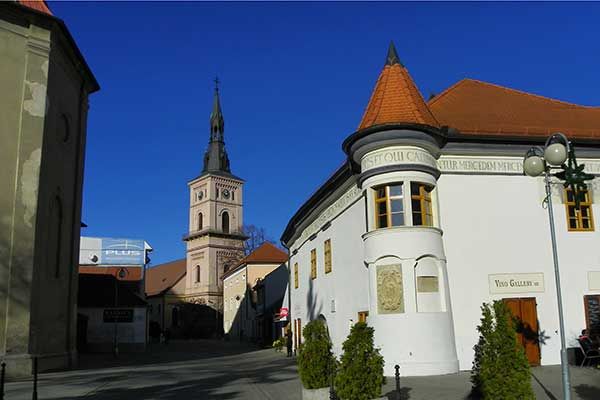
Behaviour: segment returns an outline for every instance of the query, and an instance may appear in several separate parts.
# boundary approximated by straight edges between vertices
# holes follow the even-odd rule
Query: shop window
[[[317,275],[317,260],[316,249],[312,249],[311,252],[311,271],[310,275],[311,279],[316,279]]]
[[[222,215],[222,231],[225,233],[229,233],[229,216],[228,212],[224,211]]]
[[[444,311],[440,290],[439,267],[436,260],[431,257],[426,257],[419,260],[415,266],[415,280],[417,303],[417,312],[439,312]]]
[[[413,226],[433,226],[433,222],[431,198],[430,192],[433,190],[433,186],[428,185],[416,182],[411,182],[411,199],[413,222]]]
[[[294,266],[294,287],[296,290],[299,286],[299,276],[298,267],[298,263],[295,263]]]
[[[324,263],[325,273],[330,273],[332,270],[332,265],[331,244],[331,239],[327,239],[324,243]]]
[[[568,231],[594,231],[594,225],[593,220],[591,194],[586,190],[579,191],[580,201],[579,209],[576,207],[575,194],[571,188],[566,188],[564,194],[566,199],[565,203],[567,215]]]
[[[402,183],[397,183],[389,185],[383,186],[375,188],[375,210],[376,228],[383,228],[395,226],[402,226],[405,224],[404,219],[403,187]]]
[[[586,325],[587,328],[592,335],[596,337],[600,336],[600,295],[585,295],[584,298]]]

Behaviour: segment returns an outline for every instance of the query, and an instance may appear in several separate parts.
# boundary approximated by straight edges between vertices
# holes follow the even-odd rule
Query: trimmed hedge
[[[535,396],[531,387],[531,376],[529,363],[522,347],[517,341],[515,326],[508,308],[503,301],[495,301],[491,304],[484,303],[481,308],[482,312],[481,324],[477,328],[480,334],[478,343],[474,346],[475,354],[471,376],[473,387],[473,394],[486,400],[490,399],[497,400],[534,400]]]
[[[316,389],[326,387],[329,385],[330,372],[332,368],[332,363],[335,362],[331,350],[331,344],[327,330],[323,321],[319,320],[315,320],[308,323],[303,330],[304,342],[300,348],[297,359],[300,377],[304,387],[307,389]]]
[[[384,359],[380,354],[379,349],[375,348],[373,341],[374,329],[363,322],[359,322],[352,326],[349,336],[343,344],[344,353],[341,357],[339,370],[336,376],[335,381],[336,392],[341,399],[354,400],[369,400],[381,396],[381,389],[382,385],[385,381],[383,370],[384,364]]]

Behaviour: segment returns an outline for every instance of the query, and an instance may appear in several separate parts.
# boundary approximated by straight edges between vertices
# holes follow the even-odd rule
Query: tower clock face
[[[204,192],[203,191],[199,191],[198,193],[197,191],[197,198],[198,200],[202,200],[204,196]]]
[[[225,199],[228,199],[230,196],[230,191],[227,189],[223,189],[222,194]]]

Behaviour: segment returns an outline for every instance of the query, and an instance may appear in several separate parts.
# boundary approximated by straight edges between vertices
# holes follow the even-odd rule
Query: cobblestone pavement
[[[294,361],[270,349],[261,349],[233,342],[205,341],[182,342],[174,341],[167,346],[154,344],[147,353],[123,355],[117,360],[108,355],[83,355],[79,370],[41,374],[39,379],[38,399],[43,400],[72,399],[103,400],[123,399],[200,400],[206,399],[301,400],[301,386]],[[470,386],[468,371],[456,374],[428,377],[401,377],[401,400],[445,399],[455,400],[468,398]],[[571,367],[571,378],[574,400],[600,400],[600,369]],[[561,393],[560,366],[534,368],[532,383],[537,399],[550,400],[562,399]],[[31,400],[32,385],[31,381],[7,383],[5,400]],[[388,378],[382,392],[391,400],[397,400],[394,378]]]

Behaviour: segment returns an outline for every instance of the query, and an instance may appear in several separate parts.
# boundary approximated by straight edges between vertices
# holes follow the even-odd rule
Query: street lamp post
[[[586,188],[585,181],[594,177],[583,172],[584,165],[577,165],[573,147],[564,134],[556,133],[548,138],[543,149],[539,147],[533,147],[526,153],[523,164],[523,168],[526,175],[533,177],[544,175],[546,198],[549,219],[554,267],[557,294],[559,322],[561,342],[561,363],[563,390],[563,396],[564,400],[570,400],[570,385],[562,303],[562,297],[555,228],[551,192],[551,175],[563,180],[564,187],[571,186],[577,209],[579,207],[581,190]],[[562,170],[556,174],[551,172],[558,169]],[[568,160],[568,164],[564,163]]]

